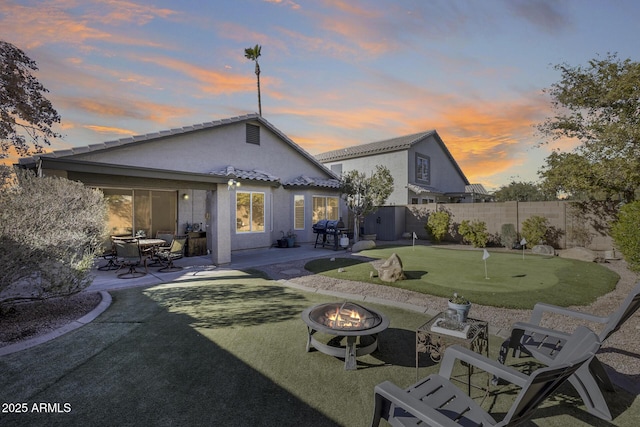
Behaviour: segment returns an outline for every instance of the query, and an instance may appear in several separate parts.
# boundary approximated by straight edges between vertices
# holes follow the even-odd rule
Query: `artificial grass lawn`
[[[598,264],[568,259],[527,254],[523,258],[522,253],[489,252],[486,276],[482,250],[459,250],[422,246],[406,246],[374,249],[361,252],[365,257],[381,259],[388,258],[394,251],[401,258],[407,279],[391,284],[380,281],[377,277],[369,277],[375,270],[366,259],[361,260],[352,258],[318,259],[311,261],[304,267],[312,272],[338,278],[392,286],[441,297],[451,297],[454,292],[465,296],[473,303],[484,305],[509,308],[531,309],[538,301],[562,306],[589,305],[598,297],[614,289],[619,277],[616,273]]]
[[[386,314],[391,320],[390,328],[380,335],[381,350],[358,359],[358,371],[344,371],[344,361],[315,351],[305,352],[307,329],[299,314],[310,305],[338,300],[334,297],[290,289],[254,274],[222,272],[211,277],[193,277],[175,283],[143,289],[136,288],[112,292],[113,305],[92,323],[45,344],[0,358],[0,402],[26,402],[29,408],[37,402],[70,403],[71,413],[52,413],[0,414],[0,425],[25,426],[203,425],[220,426],[365,426],[369,424],[373,406],[373,390],[376,384],[389,380],[404,388],[415,382],[415,329],[429,318],[425,315],[389,306],[362,303]],[[540,426],[634,425],[640,412],[633,396],[623,391],[606,395],[615,417],[614,423],[605,423],[576,408],[580,403],[572,389],[565,387],[542,407],[534,420]],[[510,388],[486,399],[484,406],[500,417],[512,403],[514,396]],[[439,368],[423,356],[419,375],[425,376]],[[500,339],[491,337],[491,355],[495,359]],[[478,382],[487,377],[473,375]]]

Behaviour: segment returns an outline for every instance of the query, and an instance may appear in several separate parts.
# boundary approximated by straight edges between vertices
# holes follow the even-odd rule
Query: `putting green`
[[[489,252],[489,258],[483,259],[484,250],[456,250],[437,247],[418,246],[380,248],[364,251],[360,254],[371,258],[384,259],[396,252],[401,259],[407,279],[393,284],[384,283],[371,275],[375,270],[369,262],[350,259],[314,260],[307,264],[306,268],[314,272],[338,278],[388,285],[432,295],[448,297],[456,292],[479,304],[513,308],[532,308],[536,302],[546,302],[564,306],[590,304],[599,296],[611,291],[619,279],[618,275],[601,265],[556,257],[548,257],[516,252]]]

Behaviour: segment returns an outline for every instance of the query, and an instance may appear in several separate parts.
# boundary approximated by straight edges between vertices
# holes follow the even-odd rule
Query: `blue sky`
[[[436,129],[471,182],[492,190],[513,180],[534,181],[550,149],[571,150],[572,141],[561,141],[536,148],[541,139],[533,127],[553,112],[542,90],[561,79],[553,64],[585,65],[590,59],[616,52],[621,59],[639,60],[636,25],[640,14],[640,2],[572,0],[394,1],[287,0],[167,1],[73,0],[24,1],[0,0],[0,38],[22,48],[39,66],[38,78],[51,92],[47,95],[63,118],[58,131],[64,135],[50,149],[80,146],[250,113],[258,111],[254,63],[244,58],[244,49],[259,43],[263,48],[260,56],[263,116],[312,154],[352,145]]]

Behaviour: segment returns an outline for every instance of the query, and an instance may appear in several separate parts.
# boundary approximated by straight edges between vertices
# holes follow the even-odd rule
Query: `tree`
[[[536,184],[532,182],[519,182],[513,181],[509,184],[501,187],[494,193],[497,202],[516,201],[543,201],[549,199],[543,190]]]
[[[354,170],[344,173],[341,180],[341,189],[342,197],[346,202],[348,209],[354,214],[354,240],[358,242],[359,226],[360,218],[368,214],[376,211],[378,207],[383,206],[393,189],[393,185],[394,181],[388,168],[377,164],[375,171],[368,178],[365,173]]]
[[[70,295],[81,291],[91,283],[90,274],[96,252],[100,250],[103,240],[106,236],[106,222],[107,212],[106,203],[100,191],[86,187],[81,183],[55,177],[39,178],[27,171],[17,175],[17,186],[0,188],[0,266],[0,304],[27,299],[41,299]]]
[[[590,60],[586,66],[556,65],[555,69],[561,71],[561,80],[545,91],[552,98],[552,106],[556,114],[538,125],[538,132],[555,140],[565,138],[576,139],[580,145],[571,153],[554,152],[547,159],[547,164],[540,172],[546,188],[595,198],[599,193],[607,198],[618,196],[626,202],[634,200],[640,184],[640,84],[640,63],[629,60],[620,61],[615,54],[608,54],[606,58]]]
[[[259,111],[259,115],[262,116],[261,107],[261,103],[260,80],[260,68],[258,58],[261,54],[261,46],[257,44],[252,48],[245,48],[245,57],[250,60],[255,61],[255,73],[257,77],[258,102]]]
[[[631,270],[640,272],[640,227],[637,226],[640,224],[640,201],[636,201],[625,205],[620,210],[618,220],[612,224],[612,236],[617,246],[623,254]]]
[[[32,151],[36,153],[42,152],[45,145],[50,145],[50,140],[61,136],[52,130],[53,125],[60,122],[60,117],[49,100],[42,95],[48,91],[32,74],[38,70],[36,63],[27,56],[23,51],[11,44],[0,40],[0,158],[7,158],[9,150],[13,147],[21,157],[29,155]],[[31,141],[33,145],[33,151],[28,141],[27,136]]]

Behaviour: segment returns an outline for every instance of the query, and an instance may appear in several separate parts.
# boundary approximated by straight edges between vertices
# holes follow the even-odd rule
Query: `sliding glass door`
[[[148,236],[154,236],[159,231],[170,231],[175,233],[177,216],[177,191],[114,189],[102,189],[107,202],[109,211],[108,215],[109,233],[113,235],[134,235],[141,232]]]

